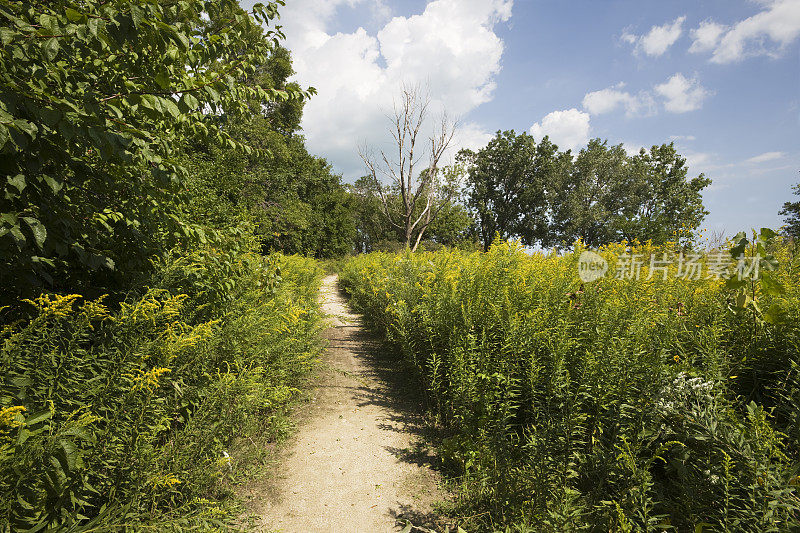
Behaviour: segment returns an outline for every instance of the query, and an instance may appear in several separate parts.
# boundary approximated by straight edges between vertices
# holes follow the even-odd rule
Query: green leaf
[[[185,92],[181,98],[181,102],[184,103],[188,110],[192,110],[196,109],[199,105],[198,101],[191,93]]]
[[[3,46],[7,46],[14,38],[14,32],[10,28],[6,27],[0,27],[0,41]]]
[[[90,18],[88,21],[88,27],[91,35],[97,38],[100,25],[100,20],[96,18]]]
[[[156,74],[155,79],[156,83],[163,89],[168,89],[170,85],[170,79],[168,74],[166,70],[161,70]]]
[[[172,117],[177,118],[180,114],[179,108],[174,100],[170,98],[161,98],[162,109],[169,113]]]
[[[773,303],[765,312],[763,316],[765,321],[774,324],[778,324],[784,320],[785,313],[782,307],[777,303]]]
[[[143,16],[142,9],[135,5],[131,7],[130,13],[131,19],[133,23],[135,28],[139,29]]]
[[[735,245],[731,248],[730,253],[734,259],[738,259],[744,252],[749,241],[747,240],[745,232],[739,232],[734,238]]]
[[[53,414],[50,410],[43,410],[35,413],[31,415],[25,419],[25,426],[32,426],[51,418]]]
[[[60,46],[59,42],[57,38],[54,37],[49,39],[46,43],[44,47],[45,56],[48,61],[53,61],[56,57],[58,53]]]
[[[769,228],[761,228],[760,233],[760,238],[763,240],[770,240],[776,237],[777,237],[777,233],[771,229]]]
[[[12,186],[17,189],[21,193],[25,189],[26,185],[26,180],[24,174],[19,174],[8,178],[8,184]]]
[[[740,279],[735,275],[726,280],[725,284],[725,288],[731,290],[737,290],[743,286],[748,282],[744,279]]]
[[[211,85],[205,87],[205,92],[206,92],[213,102],[218,102],[220,98],[219,94]]]
[[[760,268],[763,270],[774,271],[778,270],[779,266],[779,261],[774,256],[770,254],[761,259]]]
[[[47,235],[47,231],[43,224],[37,219],[32,217],[22,217],[22,220],[24,220],[30,229],[33,234],[36,243],[39,248],[42,249]]]
[[[65,11],[67,17],[69,21],[73,22],[77,22],[82,20],[83,19],[83,15],[79,12],[74,9],[67,7]]]
[[[79,449],[72,441],[65,439],[59,439],[60,450],[55,454],[65,472],[72,472],[80,455]]]
[[[55,31],[57,27],[57,19],[50,15],[45,13],[39,16],[39,24],[46,29],[51,32]]]
[[[761,286],[765,293],[774,296],[779,296],[785,293],[785,289],[775,274],[768,271],[766,272],[762,272],[761,277]]]

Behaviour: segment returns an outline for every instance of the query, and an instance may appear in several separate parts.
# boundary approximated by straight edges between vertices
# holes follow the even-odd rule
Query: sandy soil
[[[322,309],[328,314],[329,327],[325,333],[330,344],[324,356],[322,372],[309,404],[300,407],[300,427],[279,463],[271,487],[250,488],[251,511],[259,516],[258,527],[260,531],[303,532],[376,532],[399,531],[404,519],[416,526],[438,529],[442,524],[430,505],[447,497],[440,488],[438,474],[431,468],[434,458],[421,437],[424,427],[418,408],[419,402],[396,362],[382,355],[379,343],[363,330],[358,316],[350,313],[338,289],[336,275],[324,279],[320,296]]]

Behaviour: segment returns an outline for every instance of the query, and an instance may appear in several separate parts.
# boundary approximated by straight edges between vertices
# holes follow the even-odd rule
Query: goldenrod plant
[[[143,527],[181,530],[188,527],[215,528],[230,522],[222,500],[234,469],[227,451],[236,438],[281,431],[281,419],[289,401],[297,395],[300,377],[309,369],[319,348],[316,297],[321,271],[313,260],[294,256],[240,255],[228,279],[215,279],[215,263],[207,259],[221,251],[209,249],[169,259],[157,266],[153,285],[143,295],[129,298],[113,313],[101,299],[87,300],[78,295],[44,295],[24,303],[31,308],[33,318],[6,325],[0,334],[0,503],[0,530],[59,529],[74,531],[119,530]]]
[[[579,267],[585,249],[579,241],[569,254],[526,252],[520,245],[497,240],[487,254],[444,250],[433,253],[375,253],[350,259],[340,276],[355,305],[403,356],[429,396],[430,406],[446,434],[439,450],[460,493],[456,513],[469,517],[461,526],[477,531],[509,527],[508,531],[790,531],[800,527],[798,484],[800,425],[800,382],[798,375],[800,328],[800,263],[787,242],[764,230],[761,251],[770,254],[769,281],[745,284],[762,309],[780,309],[764,321],[735,307],[739,286],[715,275],[743,269],[752,276],[752,257],[745,267],[731,257],[741,242],[700,253],[674,241],[665,245],[620,243],[593,250],[594,264],[606,263],[606,272],[593,281],[581,281]]]

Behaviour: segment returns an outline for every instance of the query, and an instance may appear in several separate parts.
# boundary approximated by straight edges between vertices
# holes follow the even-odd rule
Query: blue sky
[[[537,139],[547,133],[560,147],[578,149],[590,138],[599,137],[632,150],[673,140],[689,162],[691,176],[703,172],[714,181],[704,195],[708,229],[730,233],[751,227],[780,226],[779,209],[800,179],[800,0],[649,1],[417,0],[390,2],[379,0],[289,0],[281,15],[289,47],[293,52],[298,81],[321,91],[307,106],[303,125],[311,152],[326,157],[348,182],[363,173],[357,154],[358,145],[387,146],[385,114],[402,82],[427,85],[436,110],[445,108],[463,123],[458,145],[480,148],[498,128],[529,132]]]

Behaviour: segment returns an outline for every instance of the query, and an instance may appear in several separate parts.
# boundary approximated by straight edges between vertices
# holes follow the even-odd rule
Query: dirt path
[[[299,410],[306,414],[277,471],[278,480],[271,496],[255,497],[254,511],[261,517],[260,530],[293,533],[335,532],[340,533],[399,531],[398,520],[406,519],[416,526],[435,527],[440,525],[430,505],[446,496],[439,488],[437,475],[430,467],[433,457],[422,443],[423,424],[419,412],[413,408],[418,404],[396,363],[381,356],[378,343],[365,332],[358,316],[350,313],[337,287],[337,276],[327,276],[320,294],[322,310],[329,315],[329,327],[325,333],[330,344],[324,356],[324,368],[311,402]]]

